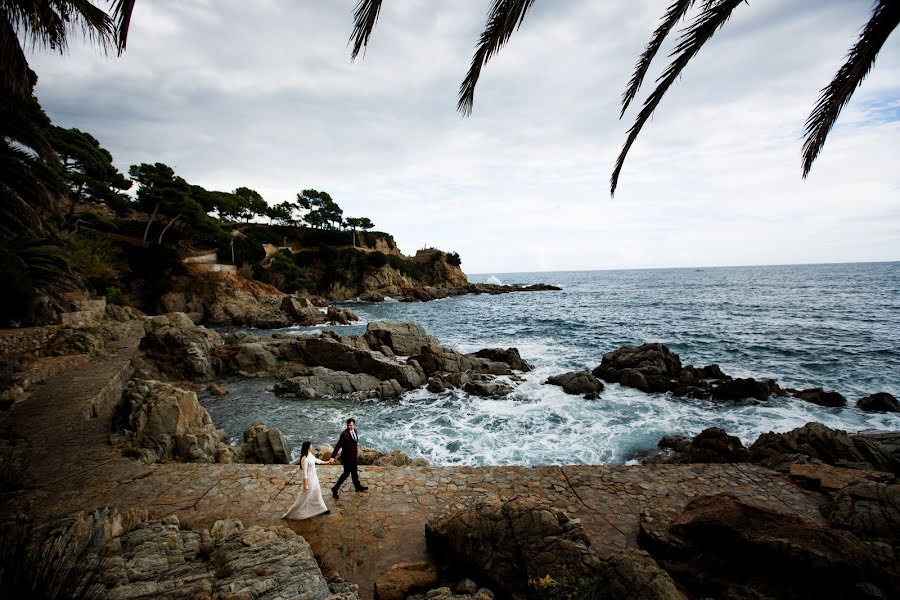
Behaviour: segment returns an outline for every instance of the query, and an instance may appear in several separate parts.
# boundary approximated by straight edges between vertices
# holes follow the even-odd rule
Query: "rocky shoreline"
[[[242,332],[221,335],[179,312],[152,318],[111,309],[68,338],[97,356],[20,393],[2,419],[4,468],[17,463],[24,485],[10,482],[1,496],[6,520],[23,510],[46,529],[63,518],[110,565],[98,580],[110,598],[175,597],[176,591],[200,598],[430,599],[547,598],[767,598],[889,598],[900,588],[896,558],[900,545],[900,433],[849,434],[814,423],[790,432],[765,434],[748,447],[722,430],[708,429],[693,438],[668,436],[640,467],[440,468],[419,466],[399,453],[371,451],[364,461],[378,466],[366,467],[373,491],[386,496],[333,506],[337,519],[353,519],[364,538],[318,519],[281,527],[276,518],[295,489],[288,486],[290,448],[279,431],[256,422],[245,431],[242,446],[228,445],[192,392],[179,386],[179,381],[214,383],[221,375],[276,378],[279,393],[308,400],[337,395],[349,398],[392,398],[411,389],[459,389],[488,397],[501,397],[512,391],[531,367],[514,348],[489,348],[465,355],[445,347],[416,324],[374,322],[360,336],[258,337]],[[763,402],[775,394],[832,405],[840,401],[827,390],[782,390],[775,382],[732,379],[715,366],[685,367],[665,346],[654,344],[608,352],[598,368],[551,377],[549,383],[602,402],[603,381],[687,398]],[[859,408],[893,409],[892,398],[882,394],[860,399]],[[66,456],[47,451],[43,428],[59,442],[71,445]],[[98,361],[106,361],[114,380],[92,374]],[[323,468],[324,484],[337,477],[337,470]],[[69,472],[87,480],[58,478]]]

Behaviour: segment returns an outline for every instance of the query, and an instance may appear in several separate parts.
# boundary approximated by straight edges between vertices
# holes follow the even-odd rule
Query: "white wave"
[[[489,284],[498,285],[503,285],[501,280],[497,277],[494,275],[490,275],[485,281],[485,283]]]

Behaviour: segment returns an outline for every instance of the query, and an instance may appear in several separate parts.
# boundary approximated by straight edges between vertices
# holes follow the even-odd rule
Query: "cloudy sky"
[[[895,33],[833,132],[808,181],[800,178],[801,129],[819,90],[828,83],[869,15],[871,0],[755,0],[738,8],[729,24],[687,68],[629,154],[615,199],[608,195],[608,178],[635,111],[618,120],[618,101],[634,63],[668,2],[657,0],[539,0],[512,42],[482,72],[472,117],[463,119],[455,111],[456,95],[489,6],[488,0],[387,0],[365,58],[351,64],[347,44],[355,0],[139,0],[124,57],[105,57],[86,45],[74,45],[66,58],[40,51],[32,54],[40,101],[56,124],[90,131],[110,150],[123,171],[138,162],[165,162],[192,183],[211,189],[255,188],[273,205],[308,187],[329,191],[349,216],[369,216],[380,230],[392,233],[405,254],[427,245],[460,253],[467,273],[894,260],[900,260],[900,34]]]

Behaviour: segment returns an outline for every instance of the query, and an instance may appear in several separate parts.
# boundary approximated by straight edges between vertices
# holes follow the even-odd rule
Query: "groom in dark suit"
[[[366,492],[369,488],[362,485],[359,479],[357,467],[358,449],[358,435],[355,428],[356,423],[354,418],[349,418],[346,422],[347,428],[341,432],[339,439],[332,453],[333,458],[337,456],[338,452],[342,450],[341,460],[343,467],[343,472],[335,484],[331,489],[333,498],[338,500],[339,496],[339,489],[348,476],[352,477],[353,484],[357,492]]]

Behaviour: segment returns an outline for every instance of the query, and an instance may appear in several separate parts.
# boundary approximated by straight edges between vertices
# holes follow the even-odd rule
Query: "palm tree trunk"
[[[153,212],[149,221],[145,229],[143,240],[143,246],[146,247],[147,243],[147,239],[149,232],[150,227],[152,223],[155,219],[160,206],[159,202],[157,202]]]
[[[158,241],[161,246],[163,237],[168,229],[183,215],[180,212],[177,216],[167,223],[160,235]]]

